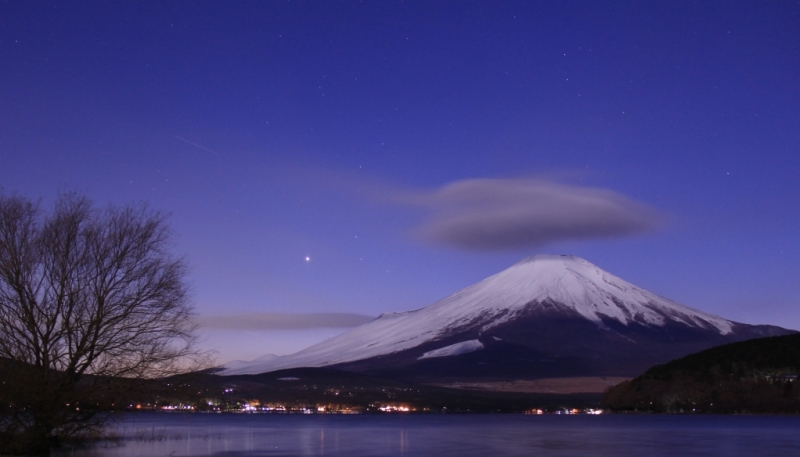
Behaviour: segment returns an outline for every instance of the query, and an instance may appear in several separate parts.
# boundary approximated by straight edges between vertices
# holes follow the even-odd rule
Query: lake
[[[119,416],[115,428],[122,438],[119,444],[103,444],[87,449],[57,451],[54,456],[97,457],[203,456],[250,457],[273,456],[382,456],[395,455],[443,457],[448,456],[775,456],[800,455],[800,416],[634,415],[449,415],[421,414],[348,415],[195,414],[187,413],[127,413]]]

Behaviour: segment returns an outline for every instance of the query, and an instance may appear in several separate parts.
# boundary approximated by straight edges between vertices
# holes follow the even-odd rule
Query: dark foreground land
[[[736,413],[800,413],[800,384],[797,379],[800,372],[800,334],[757,339],[715,347],[650,369],[635,379],[621,383],[608,391],[603,401],[605,407],[617,411]]]
[[[317,412],[375,412],[400,409],[421,412],[504,412],[513,413],[541,409],[545,410],[599,408],[602,394],[553,394],[479,391],[457,389],[398,381],[336,370],[320,368],[297,368],[255,375],[219,376],[209,373],[202,373],[150,382],[150,386],[127,400],[127,408],[162,408],[168,405],[177,407],[189,405],[198,410],[224,410],[232,411],[253,408],[257,411],[310,410]]]
[[[537,410],[549,411],[602,408],[614,411],[732,413],[767,413],[800,414],[800,384],[797,379],[800,368],[800,334],[738,342],[713,348],[650,369],[640,376],[611,388],[604,394],[595,393],[565,394],[460,389],[325,368],[297,368],[255,375],[220,376],[208,371],[154,380],[144,380],[85,378],[81,383],[97,383],[108,388],[92,389],[93,394],[75,403],[74,407],[89,411],[154,410],[346,413],[351,412],[366,413],[388,411],[490,413],[519,413]],[[7,363],[0,363],[0,374],[7,381],[9,370],[17,372],[20,367]],[[9,389],[2,389],[0,399],[7,404],[16,400],[1,395]]]

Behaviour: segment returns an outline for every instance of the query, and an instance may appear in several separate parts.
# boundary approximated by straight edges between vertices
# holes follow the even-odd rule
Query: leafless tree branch
[[[185,261],[170,254],[171,233],[162,214],[151,211],[144,205],[95,209],[86,197],[65,193],[59,197],[51,213],[45,214],[37,204],[21,197],[0,195],[0,354],[10,373],[0,396],[0,441],[18,443],[18,449],[0,447],[0,452],[19,450],[46,453],[55,440],[97,431],[104,422],[88,404],[93,395],[118,378],[155,378],[197,368],[204,356],[196,349],[195,328],[185,279],[186,267]]]

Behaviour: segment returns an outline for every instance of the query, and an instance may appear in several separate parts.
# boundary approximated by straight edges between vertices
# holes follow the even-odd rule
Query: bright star
[[[305,259],[307,262],[310,261],[310,257],[306,256]]]

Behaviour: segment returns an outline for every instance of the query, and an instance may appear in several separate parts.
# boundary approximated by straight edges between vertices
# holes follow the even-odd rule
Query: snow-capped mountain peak
[[[731,333],[735,322],[681,305],[633,285],[580,258],[572,256],[540,255],[525,259],[498,273],[424,308],[408,312],[384,314],[372,321],[294,354],[277,358],[227,366],[223,374],[249,374],[296,367],[320,367],[366,359],[402,351],[470,329],[486,331],[513,320],[519,316],[540,313],[576,314],[603,328],[615,322],[627,326],[632,323],[648,327],[663,327],[671,323],[724,335]]]
[[[573,310],[582,316],[602,326],[604,319],[614,319],[625,325],[632,321],[648,325],[663,326],[669,319],[690,326],[713,327],[722,334],[731,333],[732,323],[726,319],[684,306],[640,288],[605,271],[585,260],[574,256],[539,255],[522,260],[509,268],[463,291],[471,295],[472,301],[485,306],[491,301],[512,312],[531,303],[556,302]]]

